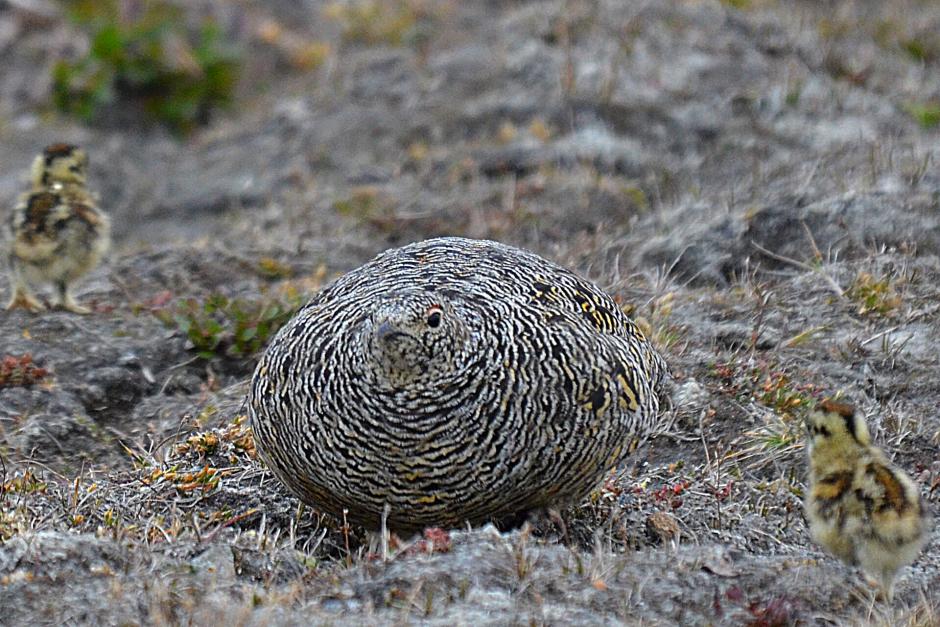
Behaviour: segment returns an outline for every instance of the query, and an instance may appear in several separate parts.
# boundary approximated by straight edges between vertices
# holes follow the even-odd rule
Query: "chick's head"
[[[32,180],[34,187],[47,187],[57,184],[85,185],[87,180],[87,170],[88,160],[87,153],[79,147],[69,144],[60,143],[47,146],[41,155],[37,156],[32,165]]]
[[[826,399],[806,418],[810,455],[820,449],[826,449],[831,455],[840,451],[847,452],[869,446],[871,441],[868,429],[863,417],[856,412],[854,406]]]

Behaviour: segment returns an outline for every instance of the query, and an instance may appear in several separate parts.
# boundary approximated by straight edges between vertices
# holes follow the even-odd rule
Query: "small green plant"
[[[294,314],[301,304],[299,295],[292,293],[282,298],[265,298],[257,300],[232,299],[220,294],[213,294],[203,301],[191,298],[179,302],[174,308],[157,310],[155,314],[165,325],[176,328],[186,336],[199,356],[207,360],[216,357],[246,357],[257,353]]]
[[[350,218],[363,225],[368,225],[383,231],[392,232],[399,227],[403,218],[396,214],[396,209],[392,200],[375,188],[370,186],[362,186],[353,189],[348,197],[335,200],[332,207],[339,215]]]
[[[739,463],[747,463],[749,468],[756,469],[787,459],[791,459],[802,450],[804,433],[803,418],[814,405],[820,391],[815,383],[796,383],[788,373],[780,369],[777,364],[761,360],[752,365],[739,358],[725,363],[717,363],[712,366],[712,375],[719,379],[718,390],[744,404],[756,403],[772,410],[755,412],[758,416],[758,423],[754,428],[744,431],[744,446],[732,455]]]
[[[905,111],[923,128],[928,130],[940,125],[940,102],[931,102],[927,103],[909,103],[904,106]]]
[[[899,42],[902,48],[913,60],[925,63],[930,63],[940,58],[940,38],[935,38],[921,36],[904,39]]]
[[[744,451],[744,459],[757,458],[751,467],[758,467],[774,460],[790,456],[802,449],[803,430],[802,416],[814,403],[812,395],[816,387],[812,384],[795,385],[786,374],[780,371],[771,371],[765,372],[761,369],[754,369],[751,373],[751,381],[755,385],[754,396],[761,404],[772,409],[772,414],[764,416],[764,422],[758,428],[745,432],[746,437],[752,441],[752,445]]]
[[[282,279],[289,278],[293,273],[292,268],[288,265],[277,260],[271,257],[263,257],[258,261],[257,268],[258,273],[265,278],[276,279]]]
[[[47,370],[34,364],[31,355],[27,353],[18,356],[6,355],[0,361],[0,388],[7,387],[28,387],[40,382],[49,374]]]
[[[642,188],[634,185],[626,185],[621,188],[621,194],[627,202],[637,213],[642,214],[648,213],[651,205],[649,198]]]
[[[48,484],[40,477],[34,474],[28,467],[22,474],[17,473],[10,479],[0,484],[0,495],[5,496],[8,494],[22,494],[45,493],[48,488]]]
[[[803,89],[803,82],[799,80],[795,80],[788,83],[788,87],[785,96],[785,104],[790,107],[797,107],[801,98]]]
[[[53,100],[59,109],[91,121],[99,117],[105,108],[117,106],[140,106],[147,115],[178,132],[190,132],[196,125],[206,123],[212,110],[230,103],[240,68],[239,59],[233,48],[224,42],[218,25],[208,17],[196,30],[188,29],[180,8],[165,0],[155,0],[139,4],[116,0],[76,0],[68,3],[69,14],[77,25],[88,33],[90,44],[87,54],[79,59],[58,61],[53,68]]]
[[[814,390],[813,384],[794,385],[785,373],[778,371],[767,372],[760,383],[757,398],[762,404],[773,409],[779,415],[786,418],[792,418],[795,410],[806,407],[810,403],[811,397],[806,393]],[[762,376],[756,371],[753,376]]]
[[[858,315],[872,315],[884,317],[891,317],[895,315],[902,302],[890,279],[885,277],[877,278],[866,272],[860,272],[846,293],[858,306]]]
[[[664,349],[672,349],[681,342],[685,335],[685,330],[671,321],[675,292],[668,292],[663,295],[651,300],[646,311],[648,316],[636,315],[636,322],[640,329],[655,345]],[[633,313],[630,307],[625,307],[623,311],[629,315]]]
[[[364,185],[353,190],[350,196],[334,201],[333,207],[339,215],[356,218],[361,221],[367,221],[383,214],[385,210],[383,200],[376,188]]]
[[[49,485],[28,468],[22,473],[17,472],[11,479],[7,479],[5,471],[0,478],[0,545],[19,535],[25,534],[34,528],[36,514],[27,505],[25,497],[45,494]],[[20,498],[9,498],[12,494]]]

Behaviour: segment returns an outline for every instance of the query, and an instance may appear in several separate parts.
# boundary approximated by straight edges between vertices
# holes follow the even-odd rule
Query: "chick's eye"
[[[427,318],[427,322],[428,326],[432,328],[436,328],[440,325],[442,318],[441,311],[437,309],[433,309],[429,311]]]

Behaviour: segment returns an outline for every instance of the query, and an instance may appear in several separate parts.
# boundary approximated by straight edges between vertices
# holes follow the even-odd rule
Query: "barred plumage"
[[[387,503],[389,528],[402,530],[480,522],[583,497],[640,442],[660,429],[658,394],[667,372],[664,362],[636,326],[609,296],[590,282],[534,254],[494,242],[441,237],[386,252],[323,289],[280,331],[256,367],[249,394],[249,411],[257,446],[265,462],[289,488],[318,509],[376,528]]]

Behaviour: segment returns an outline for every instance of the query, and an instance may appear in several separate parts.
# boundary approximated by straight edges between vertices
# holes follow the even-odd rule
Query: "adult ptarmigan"
[[[612,299],[594,284],[539,256],[496,242],[449,237],[429,240],[385,252],[324,288],[277,334],[256,367],[247,401],[257,447],[264,461],[290,489],[315,508],[375,529],[387,505],[389,528],[402,531],[486,521],[582,498],[641,441],[661,430],[665,422],[659,415],[659,394],[667,375],[665,363],[643,334]]]

